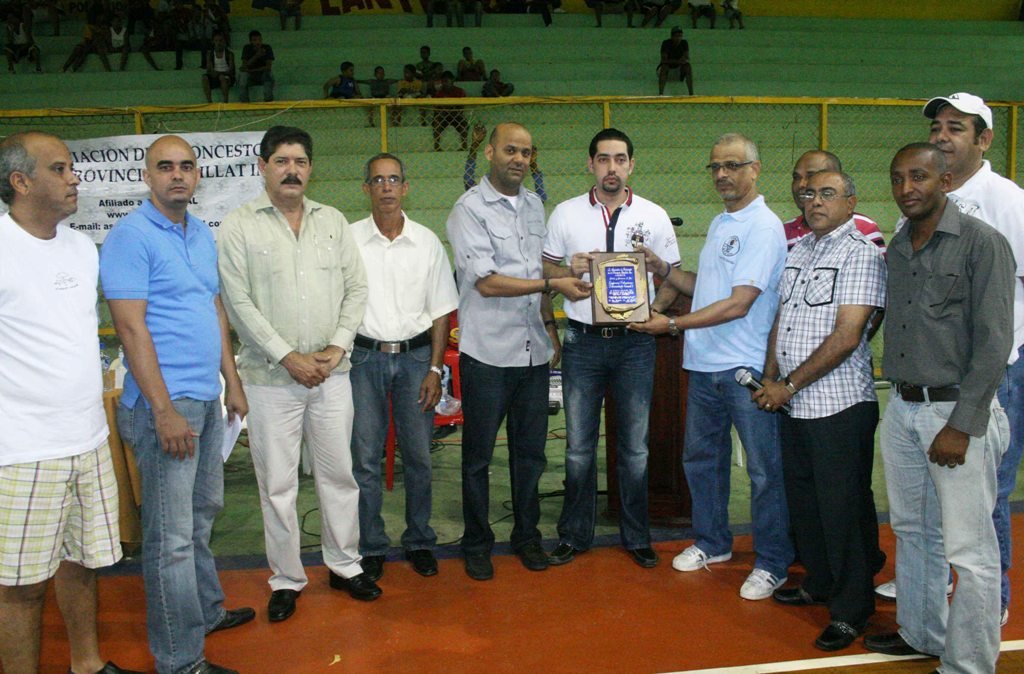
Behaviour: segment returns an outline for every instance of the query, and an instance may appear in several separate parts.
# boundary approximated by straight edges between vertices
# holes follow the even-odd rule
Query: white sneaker
[[[719,563],[727,561],[731,559],[732,553],[728,552],[722,555],[713,556],[709,556],[695,545],[691,545],[679,554],[673,559],[672,566],[675,570],[685,572],[694,571],[702,568],[706,569],[709,564]]]
[[[895,602],[897,598],[896,581],[894,580],[881,584],[875,587],[875,594],[883,600]],[[947,584],[946,593],[947,597],[952,596],[954,589],[954,583],[951,579]]]
[[[1009,608],[1004,608],[1001,613],[1000,622],[1000,626],[1004,626],[1007,624],[1009,616]]]
[[[896,584],[895,579],[876,586],[874,592],[881,599],[889,601],[896,601]]]
[[[763,569],[755,568],[749,575],[740,590],[740,596],[745,599],[753,601],[765,599],[771,597],[773,592],[787,582],[787,576],[780,579]]]

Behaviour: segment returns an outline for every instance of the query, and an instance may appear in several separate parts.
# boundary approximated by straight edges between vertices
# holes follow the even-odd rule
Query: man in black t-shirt
[[[239,101],[244,102],[249,102],[249,87],[263,85],[264,101],[269,102],[274,100],[274,79],[272,73],[272,68],[274,60],[274,53],[271,46],[263,43],[261,33],[256,30],[251,30],[249,36],[249,44],[245,45],[242,50],[238,81],[239,93]]]
[[[676,68],[680,70],[680,81],[685,79],[689,94],[693,96],[693,78],[692,71],[689,61],[689,53],[688,42],[682,38],[683,32],[681,28],[677,26],[672,29],[670,39],[663,41],[661,47],[661,59],[657,69],[659,84],[659,95],[663,95],[669,71]]]

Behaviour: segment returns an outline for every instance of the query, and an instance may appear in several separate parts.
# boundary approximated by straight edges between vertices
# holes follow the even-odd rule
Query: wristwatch
[[[675,321],[676,317],[672,316],[674,317],[669,317],[668,323],[668,327],[669,333],[672,337],[679,337],[679,330],[677,326]]]
[[[795,395],[798,390],[792,382],[788,376],[786,376],[783,381],[784,381],[784,385],[786,389],[791,395]]]

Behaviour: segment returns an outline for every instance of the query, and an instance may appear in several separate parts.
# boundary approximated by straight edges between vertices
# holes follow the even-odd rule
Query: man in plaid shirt
[[[788,404],[790,413],[781,418],[783,471],[792,528],[807,574],[800,586],[775,590],[773,597],[781,603],[792,605],[827,604],[832,621],[814,643],[818,648],[829,651],[845,648],[861,633],[874,610],[872,579],[878,546],[878,529],[871,485],[875,429],[880,418],[867,339],[869,320],[885,304],[886,268],[880,249],[857,229],[853,218],[856,201],[854,181],[845,173],[823,172],[815,174],[800,196],[812,234],[800,240],[789,254],[779,291],[780,307],[770,336],[764,372],[764,388],[752,396],[761,409],[776,411]]]

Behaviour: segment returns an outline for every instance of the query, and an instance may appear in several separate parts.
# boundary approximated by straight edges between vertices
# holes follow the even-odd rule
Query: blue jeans
[[[571,325],[565,332],[562,356],[565,411],[567,430],[565,498],[558,524],[559,540],[581,550],[588,550],[593,542],[597,505],[597,477],[596,454],[601,417],[602,401],[609,386],[613,397],[618,432],[617,463],[621,504],[620,533],[623,546],[628,549],[650,547],[648,504],[648,430],[655,358],[655,341],[652,336],[633,332],[609,338],[583,332]]]
[[[1005,375],[997,393],[998,399],[1008,419],[1010,432],[1009,447],[1003,456],[998,468],[998,495],[993,515],[1000,552],[1001,570],[1001,609],[1008,608],[1010,600],[1010,590],[1009,571],[1012,559],[1012,542],[1009,498],[1015,488],[1017,474],[1024,449],[1024,345],[1018,351],[1018,360],[1007,368]]]
[[[512,550],[519,551],[527,544],[541,542],[541,534],[537,526],[540,515],[538,484],[546,465],[545,452],[548,420],[549,368],[547,364],[517,367],[499,367],[488,365],[461,352],[460,359],[464,420],[462,439],[462,479],[464,530],[461,547],[465,554],[488,554],[493,547],[494,534],[489,522],[489,468],[500,425],[507,418],[506,429],[514,524],[511,536]]]
[[[385,555],[390,545],[382,515],[381,461],[389,425],[388,397],[390,393],[396,432],[397,447],[401,452],[406,499],[405,506],[406,529],[401,538],[404,550],[430,549],[436,544],[437,537],[429,522],[432,508],[431,465],[430,451],[433,427],[433,410],[422,411],[422,404],[418,401],[420,388],[429,371],[431,347],[427,345],[404,353],[388,354],[355,346],[351,356],[352,368],[350,372],[355,412],[352,442],[353,472],[359,487],[359,519],[360,535],[359,550],[361,555]]]
[[[151,411],[140,396],[134,409],[120,406],[117,412],[118,427],[122,437],[133,447],[142,480],[143,567],[149,644],[159,674],[174,674],[185,671],[204,660],[205,635],[225,616],[224,597],[209,544],[214,519],[223,507],[223,462],[221,452],[223,421],[219,400],[205,401],[182,399],[173,401],[174,409],[185,418],[195,433],[195,454],[190,458],[178,459],[162,450]]]
[[[1010,433],[1004,412],[995,404],[984,437],[971,437],[964,465],[952,469],[929,462],[927,452],[935,436],[945,426],[956,402],[909,403],[894,395],[889,400],[882,423],[881,437],[892,528],[897,537],[896,570],[899,586],[897,614],[901,637],[914,649],[941,657],[941,670],[946,674],[971,674],[994,672],[999,650],[999,550],[992,518],[997,489],[997,468]],[[946,598],[948,562],[957,573],[957,584],[951,605]]]
[[[696,545],[710,557],[725,554],[732,550],[733,539],[728,520],[732,447],[730,427],[734,425],[746,452],[748,473],[751,483],[751,507],[755,568],[760,568],[780,578],[785,578],[795,555],[788,531],[789,519],[784,488],[778,422],[777,416],[759,409],[751,400],[750,392],[735,382],[735,369],[718,372],[689,372],[689,379],[683,465],[692,498],[692,526]],[[760,379],[760,371],[747,367],[756,377]]]

